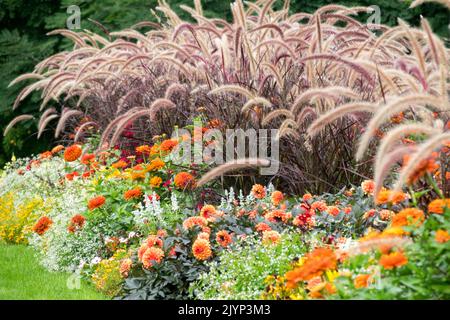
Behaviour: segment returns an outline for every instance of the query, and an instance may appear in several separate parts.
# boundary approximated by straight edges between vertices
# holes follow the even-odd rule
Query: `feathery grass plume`
[[[47,126],[51,120],[58,118],[59,116],[58,114],[54,114],[45,118],[45,120],[43,120],[38,129],[38,133],[37,138],[39,139]]]
[[[261,124],[264,126],[265,126],[272,121],[272,120],[281,116],[285,116],[287,118],[293,119],[295,118],[294,114],[290,111],[285,109],[278,109],[269,113],[265,116],[264,117]]]
[[[411,3],[410,8],[412,8],[416,7],[425,3],[433,2],[441,4],[445,6],[450,9],[450,0],[416,0]]]
[[[97,127],[99,126],[95,123],[97,122],[89,121],[80,125],[75,135],[74,142],[78,142],[81,137],[83,133],[84,129],[90,126],[94,126]]]
[[[431,28],[428,22],[425,18],[421,16],[421,23],[422,29],[426,32],[428,39],[429,44],[432,54],[434,60],[437,67],[440,65],[440,61],[436,46],[436,44],[433,38],[434,38],[433,34],[432,33]]]
[[[324,96],[328,97],[335,98],[342,96],[354,99],[358,99],[358,95],[352,90],[348,88],[337,86],[329,86],[331,87],[315,88],[311,88],[307,90],[300,94],[298,98],[295,100],[291,106],[291,112],[295,114],[298,112],[298,108],[303,104],[301,103],[309,102],[313,97],[318,96]]]
[[[391,168],[396,164],[403,159],[403,156],[415,152],[417,148],[413,145],[414,146],[399,146],[394,149],[390,152],[387,153],[383,159],[381,159],[379,164],[375,164],[374,171],[374,182],[375,186],[373,194],[374,199],[377,199],[378,194],[382,190],[383,186],[383,182],[389,174]]]
[[[266,159],[258,158],[245,158],[243,159],[233,160],[219,166],[211,170],[201,177],[201,179],[197,182],[196,187],[200,187],[204,185],[217,177],[222,176],[226,173],[232,171],[253,167],[266,167],[270,166],[270,161]]]
[[[63,129],[64,129],[66,121],[71,117],[78,116],[76,115],[81,115],[85,114],[83,112],[79,110],[75,110],[65,109],[62,114],[58,122],[55,132],[55,138],[57,138],[60,134]]]
[[[426,64],[424,56],[418,41],[414,35],[411,31],[409,26],[402,19],[398,18],[398,22],[400,26],[402,26],[408,37],[411,44],[411,47],[414,52],[415,55],[418,59],[420,70],[423,77],[426,78],[427,75],[426,70]]]
[[[4,128],[3,136],[6,136],[9,131],[14,127],[14,125],[22,121],[24,121],[34,119],[34,116],[30,115],[19,115],[9,122],[9,123],[5,129]]]
[[[439,134],[435,134],[423,143],[417,146],[417,151],[411,155],[411,157],[407,164],[403,167],[395,184],[393,190],[395,191],[399,191],[414,171],[417,165],[423,160],[430,156],[431,153],[436,149],[440,147],[444,144],[450,142],[450,132],[444,132]]]
[[[251,100],[251,99],[255,98],[254,94],[253,94],[248,90],[240,86],[236,85],[224,85],[214,89],[209,92],[209,95],[211,95],[224,92],[228,92],[239,93],[247,98]]]
[[[386,155],[395,145],[400,139],[414,133],[421,133],[427,135],[431,135],[439,133],[441,130],[424,124],[418,123],[413,123],[409,124],[403,124],[399,125],[387,132],[385,136],[381,140],[380,145],[378,149],[376,154],[375,167],[379,166]]]
[[[56,35],[60,34],[71,40],[80,47],[85,47],[86,45],[85,41],[80,37],[77,33],[67,29],[56,29],[46,34],[47,36]]]
[[[40,74],[36,73],[28,73],[21,75],[12,80],[8,85],[8,88],[22,81],[23,81],[31,79],[37,79],[41,80],[44,79],[44,76]]]
[[[160,98],[160,99],[155,100],[151,105],[148,111],[152,122],[156,120],[157,113],[165,109],[172,109],[176,108],[176,106],[173,102],[169,100],[164,98]]]
[[[54,113],[57,113],[57,111],[54,107],[50,108],[44,111],[39,119],[38,125],[38,129],[40,127],[42,123],[45,119],[48,116]]]
[[[246,112],[248,109],[255,105],[261,105],[265,107],[269,108],[272,106],[271,102],[266,99],[262,97],[256,97],[247,101],[244,105],[241,110],[242,113]]]
[[[443,100],[429,95],[411,95],[404,97],[400,97],[388,103],[383,107],[379,108],[367,125],[365,131],[361,137],[359,145],[356,154],[356,160],[361,160],[376,130],[393,115],[410,108],[418,108],[428,109],[430,105],[432,109],[436,109],[444,111],[444,104]]]
[[[315,119],[316,118],[318,117],[318,113],[311,107],[306,107],[301,110],[301,111],[297,116],[296,120],[298,127],[301,127],[302,123],[306,120],[308,116]]]
[[[394,237],[388,237],[376,239],[372,239],[356,243],[350,247],[344,250],[347,255],[352,256],[358,255],[366,252],[373,249],[377,249],[381,246],[387,246],[400,248],[412,243],[412,239],[405,237],[392,236]]]
[[[357,63],[353,62],[349,60],[338,56],[334,54],[315,54],[317,55],[313,55],[305,57],[299,59],[298,62],[301,63],[305,62],[309,60],[326,60],[334,62],[343,64],[345,65],[356,72],[361,74],[371,85],[374,85],[374,80],[372,76],[367,70]]]
[[[317,119],[308,127],[307,131],[309,136],[313,137],[328,124],[336,120],[345,116],[350,113],[365,112],[374,113],[379,105],[367,102],[352,102],[354,103],[345,104],[338,107],[322,115]]]

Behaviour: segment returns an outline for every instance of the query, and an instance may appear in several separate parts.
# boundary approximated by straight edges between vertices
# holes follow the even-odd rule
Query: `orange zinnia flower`
[[[232,242],[232,238],[230,234],[226,231],[224,230],[220,230],[216,235],[216,240],[222,247],[226,247]]]
[[[118,169],[120,168],[124,168],[128,166],[127,162],[123,161],[124,160],[120,160],[116,162],[111,165],[111,167]]]
[[[306,255],[304,264],[301,266],[293,270],[286,273],[284,278],[286,278],[288,287],[294,288],[299,281],[306,281],[318,276],[322,275],[324,271],[336,269],[337,263],[337,257],[334,251],[328,248],[316,248],[315,250]]]
[[[419,209],[413,208],[407,208],[402,210],[392,218],[392,227],[399,227],[408,226],[412,225],[417,226],[421,225],[425,218],[423,211]]]
[[[135,148],[136,152],[141,154],[150,155],[151,151],[151,147],[147,145],[142,145],[140,146],[139,146]]]
[[[95,155],[93,154],[84,154],[81,159],[80,162],[83,164],[87,165],[94,161],[95,159]]]
[[[33,231],[39,235],[43,235],[50,227],[53,223],[52,219],[46,216],[44,216],[40,218],[33,227]]]
[[[284,198],[284,196],[282,192],[278,191],[274,191],[271,196],[272,204],[276,206],[279,205]]]
[[[192,247],[192,251],[195,258],[199,260],[206,260],[210,258],[212,254],[212,253],[209,240],[201,239],[197,239],[194,243]]]
[[[160,158],[155,158],[157,159],[152,160],[148,166],[146,168],[147,171],[154,171],[159,170],[163,168],[165,164]]]
[[[72,145],[67,148],[64,153],[64,158],[66,162],[72,162],[76,160],[81,156],[82,152],[82,150],[80,146],[78,145]]]
[[[264,186],[263,186],[259,184],[255,184],[252,188],[251,191],[252,195],[257,199],[262,199],[266,196],[266,192]]]
[[[204,205],[201,210],[200,212],[200,216],[204,217],[206,219],[210,218],[216,215],[217,212],[214,206],[212,205]]]
[[[159,147],[160,149],[163,153],[171,153],[173,150],[178,144],[178,143],[177,139],[167,139],[162,142]]]
[[[75,214],[71,219],[68,229],[69,232],[73,233],[78,230],[82,228],[84,225],[86,220],[85,217],[79,214]]]
[[[155,176],[151,178],[149,182],[150,186],[154,188],[158,188],[161,184],[162,182],[162,178],[157,176]]]
[[[186,172],[181,172],[177,174],[174,179],[175,186],[180,189],[182,189],[191,188],[195,186],[195,179],[190,173]]]
[[[127,201],[132,199],[141,197],[142,195],[143,194],[141,189],[139,188],[136,188],[129,190],[124,193],[124,199],[127,200]]]
[[[392,252],[394,253],[387,254],[383,254],[380,259],[379,263],[386,269],[392,269],[395,267],[400,267],[407,264],[408,260],[406,256],[401,252]]]
[[[89,210],[91,210],[91,211],[102,206],[103,206],[106,201],[106,198],[103,196],[98,196],[89,200],[88,205]]]
[[[164,256],[164,252],[160,248],[154,247],[148,247],[142,256],[142,261],[144,268],[148,269],[152,267],[153,266],[155,262],[159,264]]]
[[[439,243],[445,243],[450,240],[450,236],[448,232],[445,230],[439,229],[441,230],[437,230],[435,236],[435,241]]]
[[[354,280],[354,284],[355,288],[364,288],[368,286],[371,275],[367,274],[361,274],[357,276],[356,277]]]
[[[429,213],[442,214],[443,214],[444,210],[445,207],[450,208],[450,199],[446,198],[448,199],[436,199],[429,203],[428,208]]]

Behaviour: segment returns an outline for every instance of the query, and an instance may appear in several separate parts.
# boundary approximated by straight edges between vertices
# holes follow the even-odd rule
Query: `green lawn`
[[[106,299],[105,296],[96,291],[94,287],[87,283],[82,281],[78,289],[69,289],[69,287],[76,287],[76,282],[70,279],[71,275],[66,273],[53,273],[48,271],[42,267],[34,256],[31,248],[21,245],[6,245],[0,244],[0,300],[51,300],[58,299],[65,300]],[[69,279],[69,286],[67,284]]]

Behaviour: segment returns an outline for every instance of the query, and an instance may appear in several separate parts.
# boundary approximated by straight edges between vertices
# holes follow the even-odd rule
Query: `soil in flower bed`
[[[106,299],[106,297],[99,293],[90,285],[82,281],[78,282],[71,274],[50,272],[40,266],[31,248],[21,245],[8,245],[0,244],[0,300],[26,300],[30,299],[35,300],[54,300],[58,299],[65,300],[80,300],[85,299],[94,300]]]

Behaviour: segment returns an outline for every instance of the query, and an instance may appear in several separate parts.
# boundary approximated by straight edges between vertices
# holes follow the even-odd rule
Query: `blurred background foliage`
[[[81,10],[81,28],[100,33],[104,32],[100,27],[88,19],[89,18],[99,22],[110,31],[122,29],[144,20],[155,21],[155,17],[149,11],[157,5],[157,0],[1,0],[0,5],[0,129],[1,134],[11,119],[20,114],[31,113],[39,108],[39,94],[34,94],[27,98],[19,107],[20,111],[14,112],[11,109],[14,99],[23,87],[23,83],[7,89],[9,82],[22,73],[31,72],[36,64],[46,57],[68,47],[70,43],[60,37],[49,37],[45,34],[52,30],[66,27],[66,20],[72,14],[67,12],[68,6],[77,5]],[[450,34],[449,26],[450,20],[450,12],[444,7],[438,4],[426,4],[414,9],[408,9],[411,0],[304,0],[291,0],[291,12],[312,12],[324,5],[335,3],[351,6],[379,6],[381,11],[381,24],[396,25],[398,16],[412,25],[420,25],[420,14],[430,20],[433,30],[448,41]],[[48,127],[48,133],[36,140],[36,122],[29,121],[22,123],[9,132],[0,145],[0,167],[14,155],[20,157],[43,151],[53,143],[51,133],[54,128]],[[202,0],[205,15],[212,17],[224,17],[230,21],[231,16],[229,8],[231,0]],[[188,15],[178,7],[182,4],[193,7],[193,0],[167,0],[182,18],[188,19]],[[276,5],[281,6],[283,1],[279,0]],[[360,17],[365,20],[370,14]]]

